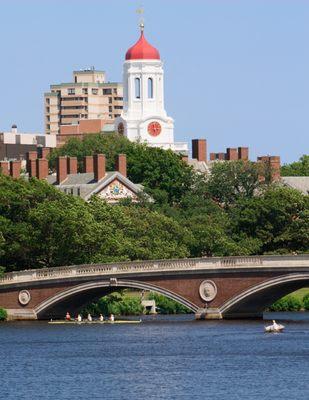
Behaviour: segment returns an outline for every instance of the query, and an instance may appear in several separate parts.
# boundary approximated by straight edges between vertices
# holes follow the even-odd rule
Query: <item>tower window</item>
[[[135,78],[135,98],[140,99],[141,95],[140,97],[140,78]]]
[[[148,98],[153,98],[153,80],[152,78],[148,78]]]

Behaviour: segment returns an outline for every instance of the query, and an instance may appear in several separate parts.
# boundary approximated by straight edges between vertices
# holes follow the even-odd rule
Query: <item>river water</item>
[[[72,399],[76,400],[83,399],[221,399],[286,399],[309,400],[309,313],[285,313],[274,317],[285,321],[286,329],[283,334],[264,334],[263,328],[265,321],[194,321],[192,315],[146,317],[143,323],[135,325],[51,325],[44,322],[33,322],[5,323],[0,325],[0,399],[12,400],[23,399]],[[273,318],[270,313],[266,318]]]

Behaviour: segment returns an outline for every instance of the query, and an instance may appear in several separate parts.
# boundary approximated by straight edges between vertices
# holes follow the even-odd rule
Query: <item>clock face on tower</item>
[[[148,124],[148,133],[152,136],[158,136],[161,132],[162,129],[160,123],[156,122],[152,122]]]

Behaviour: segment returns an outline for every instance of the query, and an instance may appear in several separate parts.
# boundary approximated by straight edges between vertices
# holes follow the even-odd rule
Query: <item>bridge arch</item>
[[[157,292],[185,306],[194,312],[198,311],[198,306],[179,295],[171,291],[149,283],[130,280],[118,280],[114,284],[107,280],[103,281],[87,282],[64,290],[50,297],[38,305],[34,310],[39,320],[40,319],[55,317],[63,317],[64,313],[69,309],[77,312],[84,305],[91,300],[93,301],[103,296],[120,288],[131,288]]]
[[[237,318],[260,317],[262,316],[264,310],[271,305],[277,300],[286,295],[292,292],[308,285],[309,287],[309,273],[298,273],[296,274],[290,274],[270,279],[252,287],[238,294],[221,305],[220,311],[223,318]]]

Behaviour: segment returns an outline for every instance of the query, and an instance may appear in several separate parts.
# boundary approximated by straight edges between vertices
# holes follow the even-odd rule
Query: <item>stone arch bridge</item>
[[[262,317],[263,310],[280,297],[300,288],[309,286],[309,255],[293,255],[287,256],[214,257],[208,258],[163,260],[70,266],[46,269],[36,269],[7,273],[0,280],[0,307],[6,308],[10,319],[37,319],[62,318],[68,309],[73,316],[85,305],[113,291],[123,288],[133,288],[156,291],[186,306],[194,312],[197,318],[215,319],[230,318],[255,318]]]

